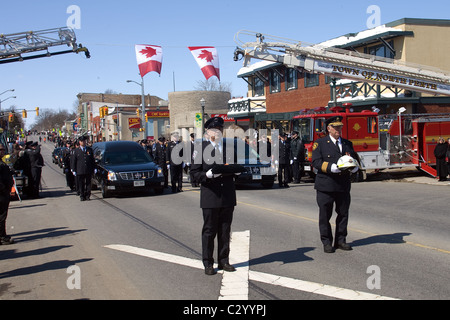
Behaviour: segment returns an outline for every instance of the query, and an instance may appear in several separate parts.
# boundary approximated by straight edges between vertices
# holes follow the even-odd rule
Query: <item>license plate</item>
[[[145,181],[141,180],[137,181],[134,181],[134,187],[140,187],[145,186]]]
[[[253,180],[261,180],[262,179],[261,175],[252,175]]]
[[[311,171],[311,166],[304,166],[304,170],[307,171]]]

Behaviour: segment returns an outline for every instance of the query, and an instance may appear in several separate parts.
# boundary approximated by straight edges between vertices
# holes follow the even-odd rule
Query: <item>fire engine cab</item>
[[[390,169],[408,167],[415,167],[435,177],[437,172],[432,166],[437,163],[433,152],[439,136],[450,137],[450,114],[416,114],[402,115],[401,113],[380,115],[372,110],[364,110],[360,112],[351,112],[351,104],[347,103],[340,107],[334,107],[330,108],[331,113],[326,113],[327,109],[323,107],[313,109],[303,110],[292,120],[292,129],[298,131],[300,136],[304,143],[305,151],[304,170],[314,176],[311,165],[312,147],[314,141],[326,135],[326,127],[325,122],[328,118],[338,115],[342,117],[343,126],[342,137],[352,141],[355,150],[358,154],[361,171],[357,179],[361,180],[365,178],[367,170]]]

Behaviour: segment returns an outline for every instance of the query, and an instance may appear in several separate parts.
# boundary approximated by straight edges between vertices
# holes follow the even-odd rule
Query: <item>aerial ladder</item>
[[[441,70],[437,68],[391,59],[333,47],[326,47],[319,45],[312,45],[289,39],[257,33],[252,31],[242,30],[235,35],[235,41],[238,46],[234,53],[234,61],[244,58],[244,67],[248,66],[252,58],[274,62],[311,73],[320,73],[334,77],[379,84],[437,95],[450,95],[450,72]],[[256,41],[245,42],[241,39],[249,36],[256,37]]]
[[[248,67],[252,58],[278,63],[297,70],[312,73],[320,73],[333,77],[378,84],[422,92],[433,95],[450,95],[450,72],[441,70],[437,68],[362,53],[338,48],[307,44],[295,40],[262,34],[251,31],[241,30],[235,36],[235,41],[238,46],[234,53],[234,61],[244,59],[244,67]],[[380,130],[373,136],[377,140],[372,149],[368,142],[361,141],[363,149],[357,152],[361,159],[366,159],[361,164],[363,169],[378,169],[413,166],[435,177],[437,171],[429,165],[435,164],[435,158],[433,152],[438,136],[450,136],[450,114],[433,114],[401,115],[401,111],[396,115],[392,115],[386,119],[387,115],[377,116],[377,124]],[[307,123],[316,117],[323,117],[318,114],[301,115],[301,110],[300,115],[293,118],[306,118]],[[362,117],[376,116],[378,112],[366,113],[357,113]],[[309,148],[306,149],[307,153],[311,151],[312,143],[318,136],[309,138]],[[245,42],[241,39],[249,36],[256,37],[256,41]],[[340,114],[345,118],[351,115],[348,111]],[[405,127],[409,128],[407,133],[402,131]],[[356,138],[356,134],[347,138]]]
[[[86,58],[90,58],[90,53],[88,49],[81,44],[77,44],[75,32],[71,29],[67,27],[62,27],[60,28],[56,28],[43,30],[23,32],[11,34],[0,34],[0,64],[16,62],[27,60],[47,57],[70,53],[85,53]],[[66,50],[61,50],[53,52],[48,51],[50,47],[67,46],[72,49]],[[42,51],[46,53],[38,53]]]

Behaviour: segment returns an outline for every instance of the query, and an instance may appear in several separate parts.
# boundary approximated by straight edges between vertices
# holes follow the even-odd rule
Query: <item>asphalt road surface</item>
[[[354,248],[348,252],[339,250],[331,254],[324,253],[318,233],[318,210],[312,181],[292,185],[289,189],[250,187],[240,188],[232,228],[231,262],[238,268],[235,273],[218,272],[215,276],[206,276],[201,265],[201,239],[202,215],[199,206],[199,189],[184,183],[184,192],[173,194],[167,188],[163,195],[132,193],[103,200],[99,191],[94,191],[90,201],[80,202],[78,197],[67,188],[62,171],[50,158],[53,144],[43,143],[42,150],[46,165],[43,170],[41,198],[11,202],[7,224],[8,233],[15,239],[16,244],[0,246],[0,300],[41,300],[72,300],[76,299],[113,300],[183,300],[183,313],[196,313],[195,302],[206,300],[247,300],[245,312],[262,316],[264,301],[277,300],[405,299],[446,300],[450,298],[450,219],[448,205],[448,187],[391,180],[373,181],[353,184],[348,241]],[[245,311],[229,308],[220,310],[230,314]],[[215,312],[212,308],[203,312]]]

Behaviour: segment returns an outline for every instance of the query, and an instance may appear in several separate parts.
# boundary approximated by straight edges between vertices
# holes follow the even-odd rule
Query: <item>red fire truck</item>
[[[437,171],[432,167],[437,163],[433,152],[439,137],[450,137],[450,114],[405,114],[400,113],[380,115],[370,110],[364,110],[360,112],[351,112],[351,104],[347,103],[340,107],[334,107],[330,109],[331,113],[326,113],[326,108],[322,107],[311,110],[302,110],[292,121],[292,129],[298,131],[300,136],[305,143],[305,154],[304,171],[313,174],[311,165],[312,147],[315,140],[322,137],[326,134],[325,120],[329,118],[338,115],[342,117],[344,125],[342,133],[343,137],[353,142],[354,148],[358,154],[361,170],[358,180],[365,179],[366,170],[374,170],[410,167],[416,167],[435,177]]]

